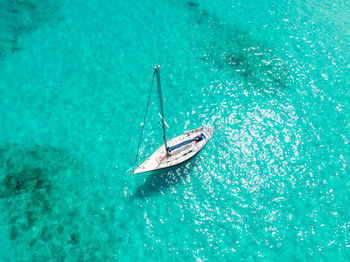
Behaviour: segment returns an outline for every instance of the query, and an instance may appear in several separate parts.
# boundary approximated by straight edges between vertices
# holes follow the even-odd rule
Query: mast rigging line
[[[153,77],[152,76],[152,81],[149,93],[148,100],[145,113],[144,119],[142,125],[142,129],[139,141],[138,146],[136,157],[134,165],[133,172],[133,174],[136,169],[136,166],[138,158],[140,147],[142,139],[142,137],[144,130],[145,123],[149,106],[150,101],[153,87],[154,80],[156,72],[156,70],[154,70]]]

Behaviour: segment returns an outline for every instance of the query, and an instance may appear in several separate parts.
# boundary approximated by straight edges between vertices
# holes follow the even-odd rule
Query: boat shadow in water
[[[139,199],[143,199],[159,194],[164,193],[168,189],[173,186],[185,180],[186,178],[191,172],[196,164],[198,164],[198,154],[189,160],[181,164],[171,168],[168,168],[164,170],[154,171],[150,173],[146,180],[143,184],[139,186],[129,199],[129,201],[133,201],[137,198]]]

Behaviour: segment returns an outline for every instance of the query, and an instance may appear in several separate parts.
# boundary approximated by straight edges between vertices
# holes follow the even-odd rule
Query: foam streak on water
[[[343,1],[235,1],[142,1],[133,3],[92,1],[0,1],[0,211],[0,261],[212,261],[289,261],[350,260],[349,170],[350,150],[349,60],[350,56],[349,5]],[[166,120],[170,127],[167,131],[169,138],[205,123],[215,125],[216,132],[203,151],[191,161],[176,169],[158,174],[127,176],[127,171],[133,164],[153,70],[155,64],[160,64]],[[141,158],[145,158],[162,144],[157,95],[154,91],[141,150]]]

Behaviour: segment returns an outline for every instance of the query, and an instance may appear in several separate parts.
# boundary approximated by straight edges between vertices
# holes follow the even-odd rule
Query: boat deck
[[[202,133],[205,135],[205,139],[198,141],[194,141],[190,143],[179,148],[173,150],[170,154],[166,155],[165,145],[162,146],[156,151],[145,161],[135,170],[133,174],[147,172],[160,169],[166,168],[180,164],[188,160],[201,151],[201,150],[212,136],[214,131],[213,127],[202,126],[202,127],[195,129],[187,131],[183,134],[179,136],[172,139],[167,143],[169,147],[176,145],[190,139],[194,138]]]

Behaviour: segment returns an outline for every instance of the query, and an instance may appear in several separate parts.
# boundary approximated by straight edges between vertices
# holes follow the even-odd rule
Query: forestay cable
[[[132,174],[136,170],[136,166],[138,158],[140,148],[142,139],[142,135],[143,135],[145,123],[149,106],[150,101],[152,92],[153,84],[156,71],[156,69],[153,74],[152,81],[149,93],[148,100],[147,104],[144,118],[142,126],[142,129],[138,145],[138,147],[135,161],[133,170]]]

